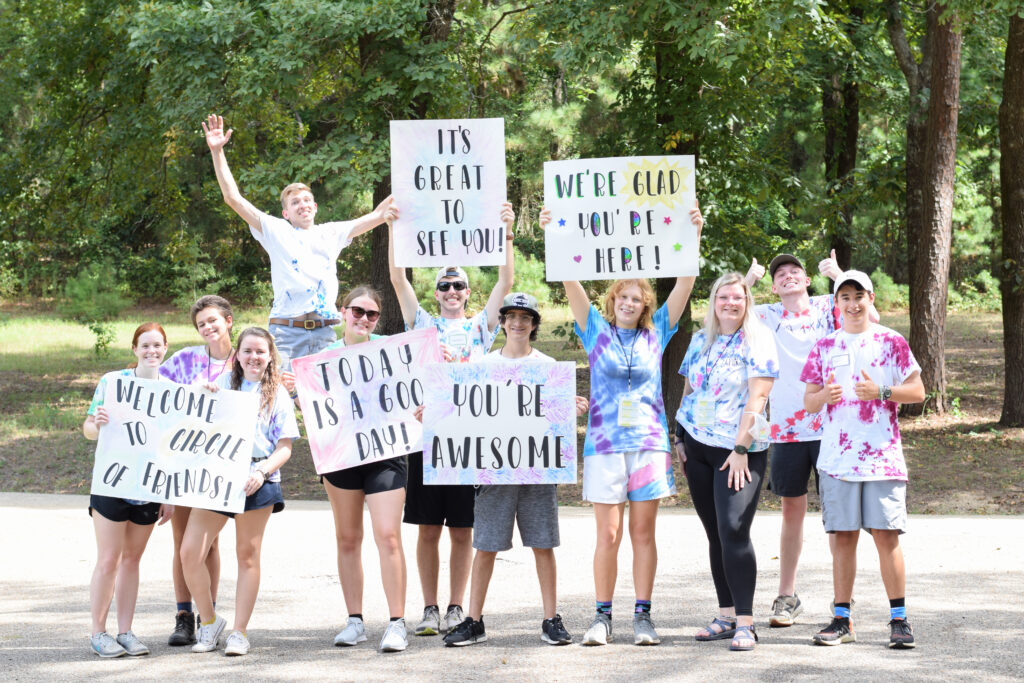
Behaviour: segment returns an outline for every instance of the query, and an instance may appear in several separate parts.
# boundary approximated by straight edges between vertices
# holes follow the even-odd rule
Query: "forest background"
[[[834,247],[841,265],[872,272],[883,307],[900,320],[923,369],[929,400],[908,412],[944,417],[937,430],[962,434],[980,427],[1012,437],[1006,451],[1021,458],[1020,426],[1024,425],[1024,205],[1024,8],[1008,0],[921,2],[843,0],[563,2],[364,0],[269,0],[261,2],[126,2],[110,0],[0,0],[0,289],[2,325],[23,315],[56,315],[90,325],[98,353],[112,344],[116,320],[128,305],[173,305],[183,310],[201,293],[221,293],[240,306],[267,311],[271,297],[267,256],[220,197],[199,123],[208,113],[221,113],[235,133],[226,152],[243,194],[257,206],[277,214],[280,188],[292,181],[309,183],[320,203],[319,221],[346,219],[364,213],[389,193],[389,119],[502,117],[506,120],[508,195],[517,212],[517,286],[559,304],[564,292],[543,282],[543,236],[536,227],[545,159],[693,153],[697,159],[698,195],[707,221],[696,298],[723,272],[790,250],[812,267]],[[376,230],[344,251],[337,269],[343,286],[370,281],[390,297],[385,230]],[[978,313],[954,340],[968,354],[990,352],[984,379],[968,366],[952,382],[946,366],[947,312]],[[666,354],[666,398],[670,407],[679,400],[675,374],[692,325],[684,324]],[[987,403],[984,418],[958,426],[966,386]],[[473,274],[478,306],[495,275],[487,270]],[[399,330],[398,305],[385,303],[384,330]],[[429,297],[430,277],[416,274],[421,299]],[[607,283],[588,283],[595,297]],[[568,342],[567,324],[553,330]]]

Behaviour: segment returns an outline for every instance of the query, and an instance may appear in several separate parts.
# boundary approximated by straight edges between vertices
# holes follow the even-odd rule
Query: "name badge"
[[[702,398],[697,400],[695,412],[695,421],[697,426],[702,427],[709,427],[713,425],[715,421],[715,403],[714,399]]]
[[[618,405],[618,426],[623,427],[633,427],[641,424],[642,412],[642,402],[634,395],[624,395],[620,397]]]
[[[832,368],[845,367],[850,365],[850,355],[848,354],[835,355],[831,360]]]
[[[467,334],[463,332],[458,333],[453,333],[448,335],[445,343],[451,346],[460,347],[466,347],[469,343],[469,339]]]

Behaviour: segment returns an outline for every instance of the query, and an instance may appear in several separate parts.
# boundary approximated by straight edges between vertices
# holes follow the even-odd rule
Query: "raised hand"
[[[745,281],[748,287],[752,287],[764,276],[766,269],[763,265],[759,264],[756,258],[752,258],[751,264],[744,278]]]
[[[819,262],[818,267],[819,273],[828,277],[833,280],[837,279],[842,274],[843,270],[839,266],[836,257],[835,249],[832,249],[830,253],[830,257]]]
[[[544,231],[548,225],[551,221],[551,214],[550,210],[545,207],[542,207],[540,212],[539,219],[539,227]]]
[[[869,375],[866,370],[862,369],[861,373],[862,377],[855,385],[854,389],[858,399],[866,401],[878,399],[880,398],[879,386]]]
[[[201,123],[210,151],[214,152],[222,149],[229,140],[234,130],[229,128],[225,133],[224,126],[223,117],[218,115],[211,114],[206,121]]]

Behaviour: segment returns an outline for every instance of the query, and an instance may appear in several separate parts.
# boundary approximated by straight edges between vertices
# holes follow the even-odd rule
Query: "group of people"
[[[766,472],[783,508],[780,585],[768,623],[789,627],[803,609],[795,585],[810,474],[815,473],[833,557],[834,619],[813,637],[814,643],[831,645],[854,641],[851,614],[857,540],[862,527],[873,536],[890,605],[890,648],[914,647],[914,635],[906,616],[905,573],[898,536],[906,530],[906,472],[896,414],[898,404],[924,400],[920,371],[903,337],[878,323],[871,280],[861,271],[841,271],[832,253],[817,269],[834,280],[832,294],[810,297],[808,274],[796,256],[780,254],[767,267],[778,302],[756,307],[750,289],[766,272],[754,259],[747,274],[726,273],[711,288],[704,324],[692,337],[679,371],[684,388],[671,439],[662,392],[662,357],[691,295],[695,277],[679,277],[660,308],[647,279],[613,281],[598,308],[578,281],[562,283],[590,368],[590,398],[576,397],[577,416],[588,415],[583,458],[583,499],[593,504],[596,532],[594,558],[595,614],[581,641],[595,647],[612,641],[612,604],[627,504],[635,600],[632,622],[635,645],[660,643],[651,615],[657,569],[656,518],[660,499],[676,494],[672,452],[679,457],[693,503],[706,532],[719,612],[696,636],[697,641],[728,639],[732,650],[753,650],[758,639],[752,615],[757,566],[749,534]],[[232,307],[221,296],[203,296],[191,309],[192,322],[205,343],[180,350],[167,360],[167,336],[157,323],[140,324],[131,341],[136,364],[101,378],[82,430],[92,440],[110,419],[102,403],[107,383],[121,375],[257,393],[259,405],[244,513],[235,514],[92,495],[89,503],[99,550],[91,584],[92,650],[102,658],[149,653],[131,629],[138,586],[138,564],[155,523],[171,520],[174,539],[175,628],[167,642],[205,652],[216,650],[228,622],[215,610],[220,571],[218,533],[234,517],[238,566],[233,624],[224,646],[225,655],[245,655],[250,647],[246,631],[259,592],[261,539],[271,514],[284,508],[279,475],[299,434],[293,407],[298,396],[290,359],[371,340],[381,313],[381,295],[369,287],[355,287],[334,310],[338,298],[337,257],[355,236],[399,217],[391,197],[357,220],[315,225],[317,206],[307,185],[291,184],[281,192],[282,219],[263,213],[242,197],[228,167],[223,147],[232,135],[217,115],[202,123],[224,200],[245,222],[269,256],[275,297],[267,329],[248,327],[232,342]],[[378,644],[384,652],[402,651],[409,644],[405,618],[407,571],[401,536],[402,522],[417,525],[416,562],[425,604],[415,635],[442,635],[446,646],[463,646],[487,640],[482,612],[497,553],[511,548],[514,526],[534,552],[543,608],[541,639],[556,646],[573,641],[557,610],[555,549],[559,544],[556,485],[424,486],[422,452],[322,474],[336,529],[338,573],[349,617],[333,644],[350,647],[368,639],[362,612],[363,507],[368,508],[390,618]],[[435,275],[436,316],[424,309],[390,249],[391,280],[407,329],[436,328],[446,362],[553,361],[532,346],[542,319],[534,295],[512,291],[514,260],[511,245],[483,311],[469,316],[470,280],[460,266],[443,267]],[[446,525],[450,540],[448,604],[442,615],[439,598],[440,540]],[[507,239],[512,241],[513,209],[507,202],[498,209]],[[105,631],[112,597],[117,603],[118,635]],[[689,215],[700,236],[704,221],[698,208]],[[468,613],[462,609],[467,583],[470,587]],[[541,210],[540,226],[550,223],[550,212]],[[500,327],[503,345],[492,351]],[[345,325],[338,341],[333,326]]]

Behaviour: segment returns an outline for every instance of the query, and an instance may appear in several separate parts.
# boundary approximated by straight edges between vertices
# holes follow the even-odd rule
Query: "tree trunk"
[[[378,333],[388,335],[404,332],[404,323],[398,301],[391,282],[388,258],[388,230],[384,225],[371,231],[370,283],[382,296],[381,316],[378,326]],[[374,207],[391,193],[390,173],[374,183],[373,196]]]
[[[1002,199],[1002,263],[1001,294],[1002,300],[1005,362],[1004,377],[1004,399],[1000,424],[1012,427],[1024,426],[1024,348],[1024,18],[1015,14],[1011,19],[1005,59],[1003,97],[999,112],[999,132],[1001,149],[1000,168]]]
[[[823,85],[822,111],[825,133],[825,173],[828,186],[828,195],[839,203],[835,208],[835,219],[830,221],[829,240],[831,248],[835,249],[838,263],[844,269],[850,269],[852,260],[852,230],[853,214],[851,202],[845,196],[852,183],[852,175],[856,162],[859,122],[859,86],[845,74],[836,74]]]

